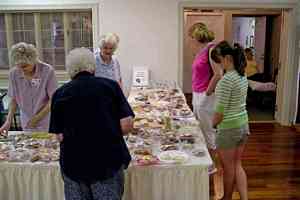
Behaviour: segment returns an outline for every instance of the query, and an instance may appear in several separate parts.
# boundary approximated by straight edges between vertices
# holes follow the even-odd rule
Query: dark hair
[[[234,49],[226,40],[219,42],[213,49],[211,53],[211,57],[216,63],[220,63],[221,62],[219,58],[219,56],[225,57],[227,55],[231,55],[233,59],[234,65],[235,70],[239,73],[240,76],[244,76],[245,75],[246,59],[245,57],[243,48],[238,44],[235,44],[235,45]]]
[[[250,48],[246,48],[245,51],[245,53],[252,53],[253,55],[253,50]]]

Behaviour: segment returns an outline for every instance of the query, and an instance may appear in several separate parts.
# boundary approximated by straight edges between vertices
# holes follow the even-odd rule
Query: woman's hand
[[[213,119],[212,124],[213,128],[216,128],[218,124],[220,124],[222,121],[224,116],[223,113],[221,113],[215,112],[213,116]]]
[[[133,117],[131,116],[123,118],[120,121],[121,128],[123,135],[127,135],[133,128]]]
[[[3,135],[7,135],[8,131],[10,128],[10,123],[7,119],[6,121],[2,126],[0,129],[0,134]]]
[[[60,142],[64,141],[63,140],[63,134],[61,133],[56,135],[56,139]]]
[[[206,97],[207,96],[209,96],[213,93],[207,92],[205,92]]]
[[[39,111],[41,112],[39,112],[32,117],[32,119],[30,119],[26,126],[26,128],[36,128],[40,120],[41,120],[50,112],[50,108],[51,98],[46,105]]]
[[[9,104],[9,111],[7,115],[5,123],[4,123],[0,129],[0,134],[4,135],[8,135],[7,134],[10,128],[13,117],[16,111],[17,105],[16,100],[13,98],[12,98]]]
[[[34,116],[32,119],[31,118],[27,124],[26,128],[36,128],[38,123],[40,120],[37,116]]]

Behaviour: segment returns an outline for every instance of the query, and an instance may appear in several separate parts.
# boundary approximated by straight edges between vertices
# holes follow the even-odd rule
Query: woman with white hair
[[[20,111],[21,124],[23,131],[48,131],[49,123],[50,100],[57,87],[57,82],[54,70],[51,66],[39,60],[37,50],[33,45],[22,42],[12,46],[11,53],[11,59],[15,67],[10,70],[9,77],[8,95],[11,99],[10,102],[9,111],[5,122],[0,129],[0,134],[6,134],[10,127],[12,120],[18,106]]]
[[[120,69],[120,65],[118,61],[113,55],[116,50],[118,46],[119,41],[119,37],[115,34],[113,33],[109,33],[100,37],[100,40],[99,45],[100,51],[96,53],[95,58],[96,56],[96,67],[95,76],[100,77],[102,77],[114,80],[118,82],[121,87],[122,87],[122,82]]]
[[[57,90],[53,96],[51,106],[50,133],[55,133],[61,142],[60,147],[60,165],[64,183],[65,200],[85,199],[92,200],[121,200],[124,189],[124,169],[128,167],[131,158],[123,137],[123,135],[128,133],[133,127],[133,120],[134,114],[117,82],[109,79],[94,76],[95,68],[95,61],[93,53],[85,48],[78,48],[71,51],[66,59],[66,68],[72,80]]]

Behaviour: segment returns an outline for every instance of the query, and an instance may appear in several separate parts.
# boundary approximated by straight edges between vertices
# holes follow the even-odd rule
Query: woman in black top
[[[51,109],[50,132],[56,134],[61,141],[60,146],[61,150],[60,161],[61,170],[64,178],[65,194],[65,200],[77,199],[100,200],[121,200],[124,186],[123,169],[128,167],[131,158],[124,140],[123,135],[128,133],[132,127],[134,114],[117,82],[104,78],[94,77],[95,65],[95,60],[93,54],[88,49],[80,48],[71,51],[67,57],[66,62],[66,68],[72,80],[57,90],[53,96]]]

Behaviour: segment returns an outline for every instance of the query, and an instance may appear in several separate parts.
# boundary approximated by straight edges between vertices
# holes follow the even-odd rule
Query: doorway
[[[256,15],[256,13],[244,15],[242,10],[238,15],[232,15],[232,27],[233,43],[238,43],[245,48],[247,53],[252,52],[254,61],[256,65],[256,74],[252,75],[248,75],[249,83],[249,90],[247,100],[247,108],[250,120],[256,122],[271,122],[275,120],[276,96],[276,89],[279,63],[280,35],[282,25],[281,14],[264,14]]]
[[[216,35],[215,43],[225,39],[233,43],[239,43],[242,47],[251,49],[254,55],[254,59],[257,64],[257,75],[261,78],[253,81],[255,81],[251,86],[247,102],[250,121],[257,122],[274,122],[275,118],[276,104],[276,88],[278,71],[280,60],[279,52],[280,46],[280,35],[282,24],[281,15],[281,11],[255,11],[251,12],[242,10],[223,10],[217,9],[213,10],[203,10],[194,8],[184,9],[184,27],[183,40],[184,44],[183,57],[183,91],[186,95],[189,104],[192,98],[191,83],[191,67],[193,59],[199,50],[195,41],[190,38],[187,34],[189,27],[198,22],[202,22],[206,24],[209,30],[213,31]],[[273,86],[268,88],[262,86]]]
[[[199,43],[195,42],[192,38],[188,36],[188,31],[191,26],[196,23],[201,22],[207,25],[211,31],[215,32],[215,38],[214,42],[218,42],[224,40],[224,29],[218,28],[223,26],[225,22],[225,18],[223,12],[214,11],[208,12],[210,11],[203,11],[195,9],[193,10],[185,10],[184,17],[184,62],[183,79],[184,77],[183,86],[183,92],[186,94],[192,94],[192,68],[191,68],[194,58],[199,51]]]

